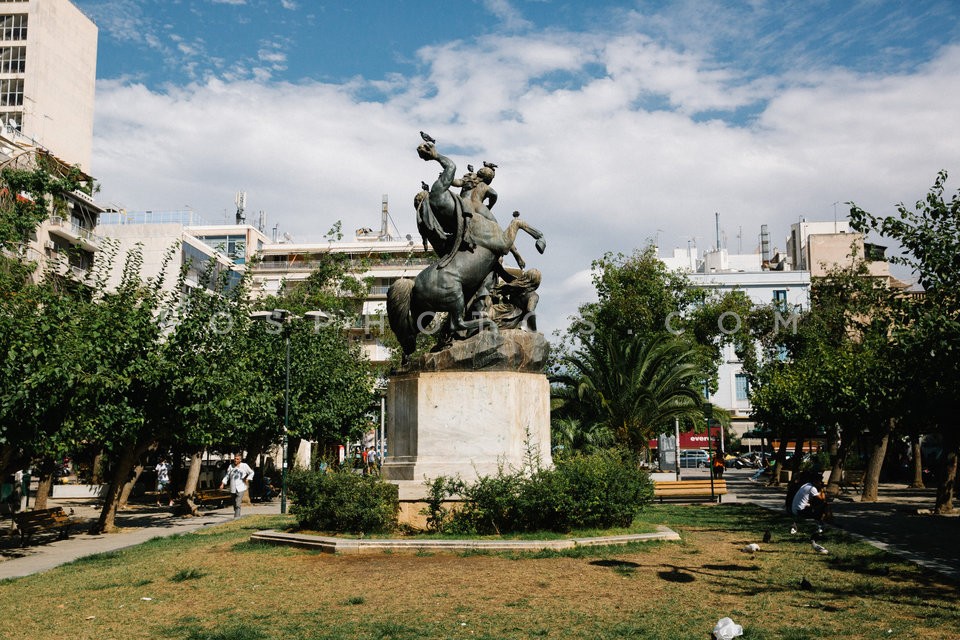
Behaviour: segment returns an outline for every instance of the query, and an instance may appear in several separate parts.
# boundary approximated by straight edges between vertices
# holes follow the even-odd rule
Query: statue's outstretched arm
[[[486,192],[485,197],[487,204],[488,209],[492,209],[497,201],[498,195],[496,191],[492,187],[488,187]]]

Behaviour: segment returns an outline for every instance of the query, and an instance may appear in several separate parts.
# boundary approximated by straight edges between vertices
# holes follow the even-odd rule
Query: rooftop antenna
[[[272,242],[276,244],[277,243],[278,235],[279,223],[276,223],[273,228],[272,231]]]
[[[719,217],[719,213],[715,211],[716,231],[716,251],[720,251],[721,247]]]
[[[260,210],[258,219],[258,223],[257,227],[259,232],[263,233],[266,226],[266,215],[264,211]]]
[[[236,196],[235,201],[237,207],[236,214],[236,224],[239,225],[245,223],[245,219],[246,191],[239,191]]]
[[[379,237],[380,240],[385,240],[390,239],[389,226],[388,221],[389,217],[388,204],[388,195],[383,193],[382,198],[381,227]]]

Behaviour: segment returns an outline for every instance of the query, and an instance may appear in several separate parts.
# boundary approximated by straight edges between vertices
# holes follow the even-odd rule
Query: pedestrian
[[[246,463],[242,461],[242,457],[239,453],[234,456],[232,465],[228,467],[220,486],[221,490],[227,487],[234,498],[234,517],[239,518],[243,496],[249,487],[250,482],[254,476],[254,472]]]
[[[161,506],[160,500],[165,494],[168,502],[168,506],[173,506],[173,500],[172,493],[169,489],[171,464],[167,462],[166,458],[161,457],[160,461],[155,468],[157,476],[156,484],[157,500],[157,506]]]
[[[725,469],[725,465],[724,456],[722,451],[718,449],[715,454],[713,461],[713,465],[714,475],[717,479],[722,478]]]

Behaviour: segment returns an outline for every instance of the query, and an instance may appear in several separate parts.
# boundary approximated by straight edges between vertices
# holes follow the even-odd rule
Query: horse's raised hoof
[[[545,239],[541,238],[536,241],[535,245],[537,250],[540,254],[544,253],[546,247],[546,243]]]

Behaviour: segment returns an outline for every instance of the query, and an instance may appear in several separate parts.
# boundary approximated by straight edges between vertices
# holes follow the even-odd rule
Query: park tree
[[[580,349],[565,357],[563,363],[570,372],[554,376],[552,382],[567,389],[564,395],[575,399],[580,409],[581,424],[596,423],[612,433],[618,444],[637,452],[645,450],[649,440],[673,425],[674,419],[694,419],[702,414],[702,372],[699,365],[699,353],[686,342],[666,333],[649,336],[629,336],[619,339],[609,334],[583,344]]]
[[[31,150],[14,156],[0,164],[0,355],[0,459],[0,473],[7,473],[8,468],[25,468],[35,459],[42,472],[42,481],[48,486],[52,475],[52,461],[69,446],[71,425],[67,415],[76,374],[72,356],[75,318],[72,307],[85,288],[52,270],[42,271],[26,250],[39,225],[52,213],[62,215],[66,208],[66,195],[75,191],[92,192],[92,180],[77,168],[68,166],[42,151]]]
[[[864,500],[875,500],[880,468],[891,432],[892,420],[900,410],[898,387],[890,378],[891,365],[897,356],[888,334],[890,292],[885,279],[870,277],[863,261],[853,260],[849,266],[831,268],[824,277],[814,278],[811,284],[811,305],[789,332],[769,321],[769,310],[757,310],[752,321],[761,345],[759,362],[750,364],[753,416],[760,424],[776,432],[782,443],[777,458],[782,462],[786,440],[795,441],[794,471],[798,471],[803,442],[823,432],[832,464],[828,492],[838,493],[842,469],[853,446],[859,442],[870,451],[864,485]]]
[[[598,301],[582,305],[570,328],[561,341],[551,370],[555,380],[566,380],[562,385],[554,385],[554,393],[557,398],[569,392],[566,388],[586,388],[591,383],[585,379],[575,380],[584,375],[573,363],[588,361],[593,358],[618,357],[615,352],[623,352],[621,359],[634,357],[639,351],[638,345],[671,345],[672,353],[684,352],[685,380],[696,392],[698,409],[703,400],[703,389],[716,390],[716,375],[724,344],[733,343],[738,351],[744,348],[747,326],[741,326],[743,319],[749,318],[750,302],[743,292],[737,291],[712,296],[707,290],[693,286],[686,274],[669,270],[657,256],[656,247],[649,245],[629,255],[608,253],[593,262],[593,281]],[[602,414],[591,415],[587,412],[573,422],[588,427]],[[727,415],[718,413],[721,423],[727,425]],[[664,429],[672,429],[672,421],[658,425]],[[564,409],[558,409],[557,417],[565,417]],[[579,405],[589,411],[591,404]],[[563,426],[568,431],[572,425],[568,422]]]
[[[182,265],[174,298],[170,302],[165,318],[168,329],[161,345],[161,360],[167,382],[163,386],[165,419],[168,429],[161,447],[183,452],[191,459],[183,483],[183,507],[193,514],[197,509],[191,498],[198,487],[203,453],[216,445],[220,450],[239,449],[241,442],[230,437],[237,424],[245,424],[246,404],[257,404],[257,363],[251,360],[244,337],[249,330],[249,273],[240,276],[214,256],[203,265],[193,265],[189,260]],[[186,286],[188,273],[199,270],[199,281],[203,286]]]
[[[286,322],[268,322],[249,325],[246,337],[248,352],[256,357],[259,388],[254,409],[250,415],[249,450],[256,451],[278,442],[282,436],[286,398],[286,352],[289,344],[290,369],[288,435],[295,440],[307,439],[324,443],[356,440],[369,425],[368,413],[373,401],[373,370],[357,344],[348,340],[344,330],[356,320],[370,283],[358,277],[364,265],[350,263],[342,254],[328,253],[322,256],[308,278],[302,281],[286,281],[276,296],[268,297],[257,305],[263,309],[284,309],[290,313]],[[321,317],[309,312],[323,312]],[[328,235],[337,233],[336,226]]]
[[[940,473],[935,509],[939,513],[952,512],[958,482],[957,461],[960,454],[960,431],[956,417],[960,408],[960,193],[946,194],[947,171],[940,171],[927,195],[911,208],[902,203],[896,206],[896,213],[884,216],[874,215],[851,203],[850,217],[852,226],[863,233],[872,232],[896,242],[903,251],[890,261],[911,268],[924,290],[923,296],[901,296],[897,308],[902,314],[902,320],[893,327],[893,336],[909,359],[922,358],[924,375],[912,383],[922,387],[925,400],[921,414],[912,416],[919,422],[927,422],[943,440],[945,455]]]
[[[80,310],[84,339],[79,360],[81,383],[76,402],[76,417],[90,440],[100,442],[112,469],[103,507],[93,530],[108,533],[116,530],[114,522],[122,491],[140,457],[156,443],[167,427],[164,421],[164,369],[160,349],[163,326],[161,314],[165,299],[163,287],[166,270],[172,251],[168,252],[158,277],[145,280],[141,277],[142,250],[138,247],[125,254],[119,285],[108,287],[114,262],[119,252],[116,243],[107,242],[95,270],[94,296]]]

